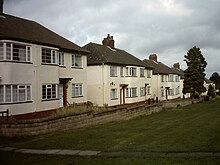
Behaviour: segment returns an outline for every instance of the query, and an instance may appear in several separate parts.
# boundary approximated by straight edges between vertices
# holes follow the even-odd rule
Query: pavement
[[[220,152],[111,152],[101,151],[81,150],[76,150],[56,149],[43,149],[45,150],[39,149],[21,149],[10,147],[2,147],[4,148],[0,148],[0,151],[5,151],[5,152],[9,151],[24,154],[33,154],[52,155],[64,155],[83,156],[87,156],[106,157],[188,157],[220,157]]]

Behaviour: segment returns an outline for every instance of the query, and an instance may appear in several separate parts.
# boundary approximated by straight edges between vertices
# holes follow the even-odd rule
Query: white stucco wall
[[[72,64],[72,54],[64,53],[64,57],[65,67],[60,67],[57,65],[42,65],[41,60],[41,53],[42,45],[38,45],[13,41],[6,41],[9,42],[27,45],[31,46],[31,63],[27,63],[10,61],[4,62],[6,61],[0,61],[0,74],[1,80],[0,85],[15,84],[21,85],[24,84],[30,84],[32,88],[31,92],[32,102],[24,103],[15,103],[0,104],[0,110],[9,109],[10,115],[14,115],[21,114],[36,112],[47,110],[55,109],[59,108],[59,100],[50,100],[42,101],[42,84],[59,84],[59,78],[73,78],[68,84],[68,97],[67,99],[70,104],[74,102],[79,103],[87,101],[87,78],[86,74],[87,70],[87,56],[82,56],[83,65],[82,69],[71,68]],[[72,98],[72,83],[83,83],[83,97]],[[56,48],[46,47],[49,48],[59,50]],[[6,42],[5,40],[1,42]]]
[[[111,77],[110,74],[110,65],[96,65],[94,66],[88,66],[87,74],[88,86],[88,100],[96,105],[101,106],[105,104],[109,106],[119,105],[120,103],[120,84],[127,84],[128,89],[129,88],[133,87],[137,87],[137,95],[139,96],[132,98],[125,98],[125,103],[133,103],[143,101],[148,98],[152,98],[152,95],[143,96],[141,98],[140,93],[140,87],[145,87],[145,84],[150,84],[148,85],[152,87],[152,79],[147,77],[146,73],[147,74],[145,69],[145,77],[140,77],[140,67],[133,66],[137,68],[137,77],[126,77],[125,75],[126,71],[125,67],[123,67],[123,71],[124,75],[122,78],[120,75],[120,66],[117,66],[117,76]],[[111,100],[110,93],[111,88],[112,89],[117,89],[117,99]]]

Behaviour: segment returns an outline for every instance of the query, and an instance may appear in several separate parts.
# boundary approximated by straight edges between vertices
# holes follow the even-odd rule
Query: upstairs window
[[[124,75],[124,68],[122,67],[120,67],[120,76],[123,77]]]
[[[126,67],[126,76],[136,77],[137,76],[137,72],[135,67]]]
[[[168,75],[168,80],[169,82],[173,82],[174,80],[174,78],[172,74]]]
[[[0,60],[14,61],[23,62],[30,62],[31,60],[31,47],[26,45],[11,43],[0,43]]]
[[[64,53],[63,52],[59,52],[59,64],[60,66],[64,66]]]
[[[54,50],[47,48],[42,48],[42,64],[58,64],[58,59],[57,52],[58,51]]]
[[[131,97],[129,98],[137,97],[137,88],[126,88],[126,97]]]
[[[82,68],[82,56],[78,55],[72,55],[72,67],[78,68]]]
[[[145,77],[144,71],[145,69],[144,68],[140,68],[140,77]]]
[[[167,80],[167,75],[161,75],[161,80],[162,82],[166,82]]]
[[[175,81],[178,82],[180,81],[180,77],[178,76],[179,75],[175,76]]]
[[[116,77],[117,75],[117,67],[115,66],[110,66],[110,76],[112,77]]]
[[[147,78],[151,78],[151,70],[147,70]]]

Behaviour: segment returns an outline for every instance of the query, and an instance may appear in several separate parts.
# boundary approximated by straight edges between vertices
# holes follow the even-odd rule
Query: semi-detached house
[[[92,53],[88,55],[87,82],[88,100],[98,106],[111,106],[128,104],[135,103],[145,102],[148,98],[152,98],[152,70],[153,68],[143,62],[134,56],[127,52],[121,49],[115,48],[113,36],[108,35],[103,41],[102,45],[94,43],[89,43],[83,47]]]
[[[1,13],[0,14],[0,110],[4,110],[9,109],[10,115],[20,115],[18,114],[36,115],[36,112],[45,112],[49,110],[53,110],[74,103],[80,103],[87,102],[87,56],[89,52],[59,35],[41,25],[36,22]]]
[[[154,99],[157,99],[161,101],[166,100],[176,99],[181,97],[182,89],[183,85],[183,81],[181,81],[181,76],[180,72],[178,72],[173,68],[171,68],[162,63],[158,61],[157,60],[157,55],[155,54],[151,54],[148,59],[143,60],[143,62],[153,67],[153,74],[152,78],[153,83],[152,94]]]

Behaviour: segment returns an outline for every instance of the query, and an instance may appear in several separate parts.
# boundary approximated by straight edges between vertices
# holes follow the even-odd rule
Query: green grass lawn
[[[216,99],[216,100],[198,104],[191,105],[174,109],[170,109],[155,113],[149,116],[143,116],[127,121],[115,122],[98,126],[65,131],[61,131],[54,133],[27,138],[13,139],[7,139],[1,138],[0,146],[11,146],[19,148],[52,149],[63,149],[86,150],[117,151],[148,151],[171,152],[183,152],[206,151],[215,152],[220,151],[220,99]],[[199,164],[201,159],[197,160],[198,159],[182,159],[160,158],[162,159],[154,159],[159,162],[165,162],[163,163],[154,163],[157,164],[176,164],[171,162],[192,162],[192,164]],[[153,158],[112,158],[113,163],[119,161],[125,164],[128,164],[133,161],[141,161],[137,164],[154,161]],[[70,158],[67,156],[70,161],[79,161],[83,160],[84,164],[86,164],[87,160],[92,162],[96,160],[102,164],[105,159],[107,162],[109,158],[90,158],[72,157]],[[210,158],[206,158],[207,162],[212,162]],[[215,159],[213,164],[217,161],[219,165],[219,159]],[[62,156],[56,156],[57,159],[62,159]],[[24,155],[16,154],[20,157],[24,157]],[[56,157],[54,156],[46,156],[49,160],[49,157]],[[38,156],[41,157],[43,159],[44,156]],[[37,156],[31,156],[36,158]]]

